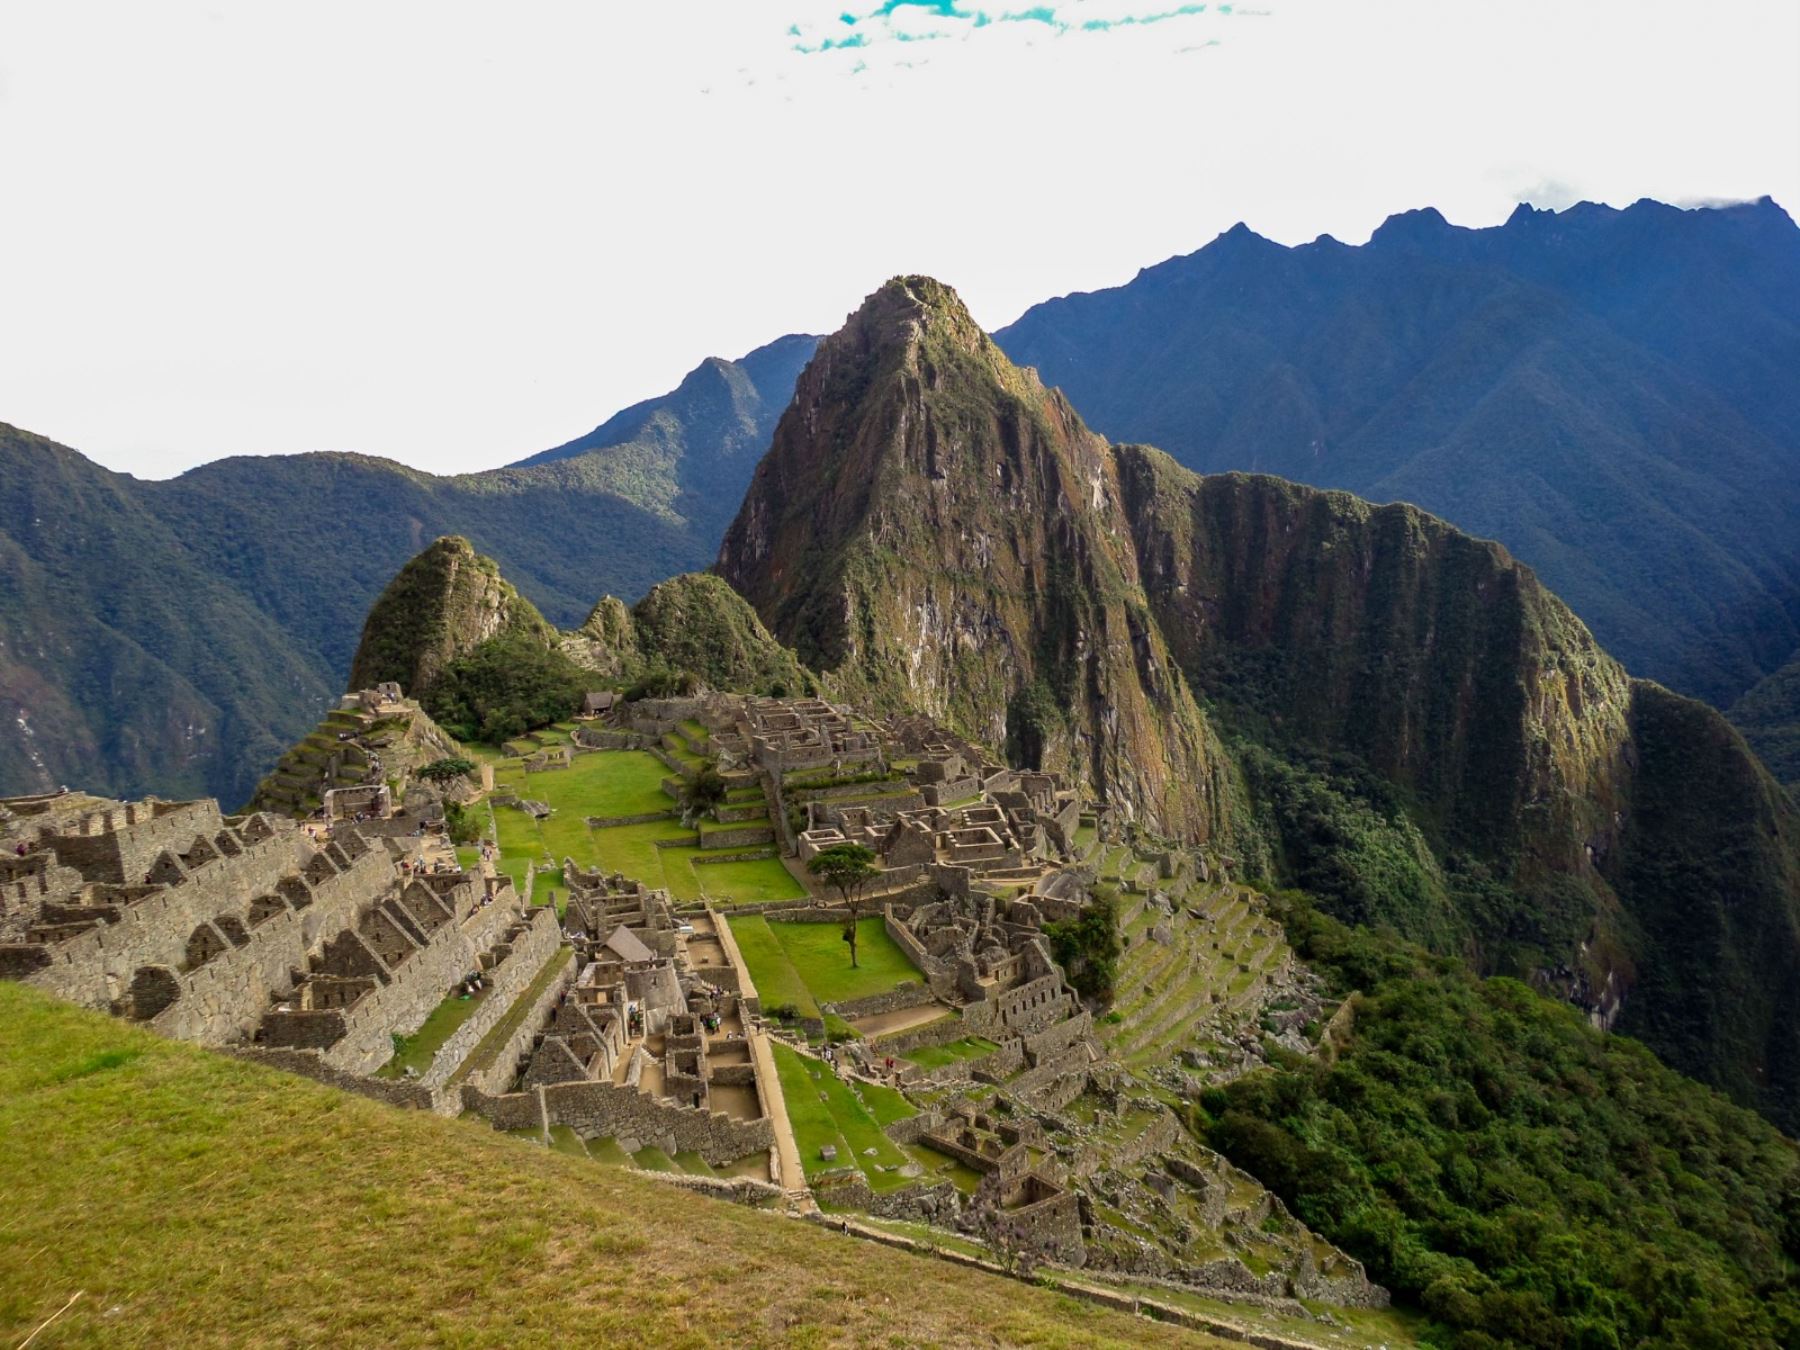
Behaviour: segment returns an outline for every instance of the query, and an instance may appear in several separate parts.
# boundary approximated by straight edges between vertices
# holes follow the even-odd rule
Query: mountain
[[[795,336],[758,350],[740,363],[708,360],[673,393],[624,412],[588,436],[521,466],[446,478],[368,456],[345,454],[237,457],[208,464],[168,481],[144,481],[108,471],[50,440],[0,425],[0,795],[78,782],[115,795],[217,796],[231,805],[244,801],[287,746],[301,737],[345,686],[365,613],[398,568],[435,538],[460,534],[496,560],[551,621],[573,628],[603,591],[636,598],[664,579],[706,565],[747,482],[776,405],[782,404],[813,340]]]
[[[817,336],[785,335],[734,362],[711,357],[687,375],[674,392],[628,407],[585,436],[518,462],[517,468],[552,463],[603,450],[616,483],[629,484],[633,500],[690,521],[701,535],[715,540],[733,515],[756,462],[767,448],[775,424],[791,399],[797,378],[818,344]]]
[[[711,688],[798,695],[814,691],[815,681],[770,634],[749,604],[717,575],[684,573],[657,584],[633,607],[614,596],[603,596],[577,630],[558,631],[505,579],[496,560],[478,553],[467,539],[452,536],[436,540],[402,567],[369,611],[351,667],[353,687],[363,688],[392,679],[440,720],[448,720],[474,665],[492,670],[493,693],[505,699],[548,664],[576,679],[575,686],[629,684],[658,675],[692,675]]]
[[[554,631],[538,611],[503,578],[494,560],[477,554],[467,539],[451,536],[440,539],[408,562],[388,585],[369,612],[349,674],[352,688],[369,688],[386,681],[394,681],[410,694],[429,690],[450,663],[489,639],[508,634],[548,644]]]
[[[879,291],[814,355],[721,548],[719,570],[809,667],[835,672],[837,691],[863,707],[921,709],[981,743],[1006,745],[1020,764],[1071,771],[1102,789],[1117,809],[1203,840],[1225,832],[1232,794],[1223,774],[1224,757],[1144,610],[1136,556],[1116,526],[1117,472],[1104,443],[1086,429],[1066,400],[1005,360],[948,289],[926,278],[904,278]]]
[[[1360,248],[1327,238],[1289,249],[1238,226],[1199,251],[1144,270],[1126,286],[1041,303],[995,336],[1004,351],[1065,391],[1096,427],[1115,439],[1151,441],[1199,472],[1250,470],[1422,507],[1530,562],[1631,671],[1725,707],[1800,645],[1800,380],[1800,229],[1768,198],[1748,205],[1687,211],[1644,200],[1622,211],[1587,203],[1556,213],[1522,206],[1502,227],[1458,229],[1429,209],[1392,217]]]
[[[912,276],[889,282],[816,351],[722,547],[718,569],[831,689],[874,708],[919,708],[1022,762],[1069,769],[1119,813],[1190,841],[1206,841],[1237,872],[1312,889],[1347,918],[1377,924],[1574,997],[1599,1021],[1639,1033],[1675,1065],[1792,1125],[1800,1121],[1800,984],[1800,823],[1793,806],[1720,713],[1627,675],[1567,607],[1500,546],[1472,538],[1421,511],[1241,473],[1201,477],[1145,446],[1113,447],[1087,429],[1064,398],[1006,360],[945,286]]]
[[[1774,775],[1792,791],[1800,793],[1800,651],[1795,658],[1753,686],[1727,711],[1729,716]]]

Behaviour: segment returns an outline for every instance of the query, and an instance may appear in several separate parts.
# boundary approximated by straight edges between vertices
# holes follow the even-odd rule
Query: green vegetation
[[[0,1242],[0,1342],[15,1347],[67,1304],[33,1347],[194,1344],[515,1345],[588,1342],[691,1346],[714,1341],[725,1325],[746,1345],[951,1344],[970,1338],[1047,1347],[1141,1344],[1143,1323],[1044,1290],[867,1245],[509,1138],[482,1125],[393,1109],[322,1085],[161,1038],[106,1016],[74,1009],[18,984],[0,982],[0,1165],[8,1179],[4,1242]],[[932,1299],[898,1299],[895,1290],[929,1286]]]
[[[846,966],[843,960],[844,934],[836,924],[771,922],[770,926],[816,999],[821,1002],[842,1002],[882,993],[905,981],[920,981],[920,972],[887,933],[880,917],[868,917],[857,922],[858,944],[865,959],[856,967]]]
[[[486,994],[485,990],[475,995],[450,994],[428,1016],[425,1022],[411,1036],[395,1037],[394,1054],[377,1072],[378,1076],[389,1078],[404,1078],[408,1069],[421,1074],[430,1067],[438,1050],[467,1020],[480,1005]]]
[[[921,1047],[905,1052],[902,1057],[927,1069],[937,1068],[970,1059],[976,1059],[992,1053],[998,1048],[997,1044],[978,1036],[968,1036],[942,1045]]]
[[[445,783],[457,778],[470,776],[474,773],[476,766],[472,760],[460,757],[445,757],[431,762],[423,766],[417,771],[418,777],[433,783]]]
[[[742,915],[730,921],[740,949],[765,1007],[792,1006],[801,1016],[818,1016],[818,1004],[842,1002],[883,993],[903,982],[920,980],[920,972],[886,933],[882,919],[871,917],[859,921],[859,942],[865,958],[860,967],[848,967],[843,960],[844,937],[839,924],[771,921],[761,916]]]
[[[1046,923],[1043,928],[1055,958],[1065,971],[1070,985],[1085,999],[1101,1004],[1110,1003],[1113,999],[1121,950],[1116,892],[1097,888],[1079,914],[1069,920]]]
[[[843,931],[844,939],[849,949],[850,964],[853,968],[858,965],[859,919],[859,903],[862,889],[880,873],[874,851],[860,844],[842,843],[823,849],[806,861],[807,870],[837,891],[848,912]]]
[[[817,1018],[820,1010],[805,980],[796,968],[770,924],[761,915],[738,915],[727,920],[764,1010],[789,1010],[794,1017]]]
[[[449,1080],[451,1087],[457,1085],[470,1073],[489,1065],[524,1022],[537,998],[561,974],[574,958],[574,948],[562,947],[550,958],[506,1013],[477,1044]]]
[[[911,1183],[897,1171],[909,1161],[908,1156],[882,1132],[882,1122],[864,1099],[870,1088],[847,1083],[822,1064],[778,1042],[772,1044],[778,1076],[803,1167],[809,1180],[823,1173],[850,1167],[861,1168],[873,1190],[895,1189]],[[819,1156],[822,1146],[835,1145],[837,1158],[829,1162]],[[914,1114],[908,1107],[903,1115]]]
[[[1592,1031],[1577,1011],[1504,977],[1478,981],[1454,963],[1368,930],[1351,930],[1289,895],[1281,909],[1297,952],[1344,994],[1357,990],[1353,1029],[1331,1063],[1282,1056],[1279,1065],[1205,1094],[1196,1122],[1209,1142],[1276,1190],[1305,1222],[1364,1261],[1372,1277],[1419,1304],[1443,1327],[1436,1339],[1456,1347],[1625,1345],[1776,1347],[1800,1339],[1800,1233],[1800,1152],[1761,1119],[1667,1069],[1635,1041]]]
[[[1777,779],[1793,793],[1800,795],[1800,651],[1794,659],[1750,688],[1729,710],[1728,715]]]
[[[497,743],[569,717],[578,707],[591,678],[559,650],[522,635],[506,634],[482,642],[465,655],[452,659],[420,698],[428,713],[456,738]]]

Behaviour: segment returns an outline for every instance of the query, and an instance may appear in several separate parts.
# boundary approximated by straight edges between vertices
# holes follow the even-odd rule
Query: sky
[[[157,478],[227,454],[353,449],[448,473],[506,463],[582,434],[624,405],[667,390],[706,355],[737,356],[787,331],[829,332],[889,275],[923,271],[951,284],[990,329],[1051,296],[1126,282],[1139,268],[1197,248],[1238,221],[1290,245],[1327,233],[1359,243],[1390,213],[1431,204],[1459,225],[1497,224],[1517,202],[1775,200],[1800,214],[1800,3],[1765,0],[1258,0],[1246,5],[1147,0],[592,0],[512,6],[317,0],[291,5],[9,0],[0,10],[0,419],[78,448],[111,468]]]

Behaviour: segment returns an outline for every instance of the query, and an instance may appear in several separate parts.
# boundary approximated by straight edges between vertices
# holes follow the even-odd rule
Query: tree
[[[1043,927],[1054,957],[1064,970],[1070,985],[1086,999],[1103,1005],[1113,999],[1120,950],[1116,894],[1109,889],[1096,889],[1081,911],[1071,919],[1046,923]]]
[[[875,865],[876,853],[861,844],[843,843],[823,849],[807,862],[808,871],[839,892],[847,911],[847,917],[844,940],[849,944],[852,968],[857,968],[857,927],[860,916],[860,892],[865,884],[880,873]]]
[[[726,799],[727,785],[715,766],[705,765],[681,788],[681,801],[683,808],[683,823],[690,826],[702,815],[716,810]]]
[[[429,763],[418,770],[418,777],[427,781],[441,784],[459,777],[466,777],[474,772],[476,765],[468,759],[459,757],[447,757]]]

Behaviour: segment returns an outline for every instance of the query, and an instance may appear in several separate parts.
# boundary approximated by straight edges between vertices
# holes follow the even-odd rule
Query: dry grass
[[[835,1236],[779,1215],[735,1207],[499,1135],[481,1126],[404,1112],[157,1037],[0,982],[0,1344],[15,1345],[79,1291],[83,1296],[34,1341],[35,1350],[74,1345],[532,1345],[549,1343],[691,1345],[1075,1345],[1214,1342],[1104,1311],[1045,1290]]]

